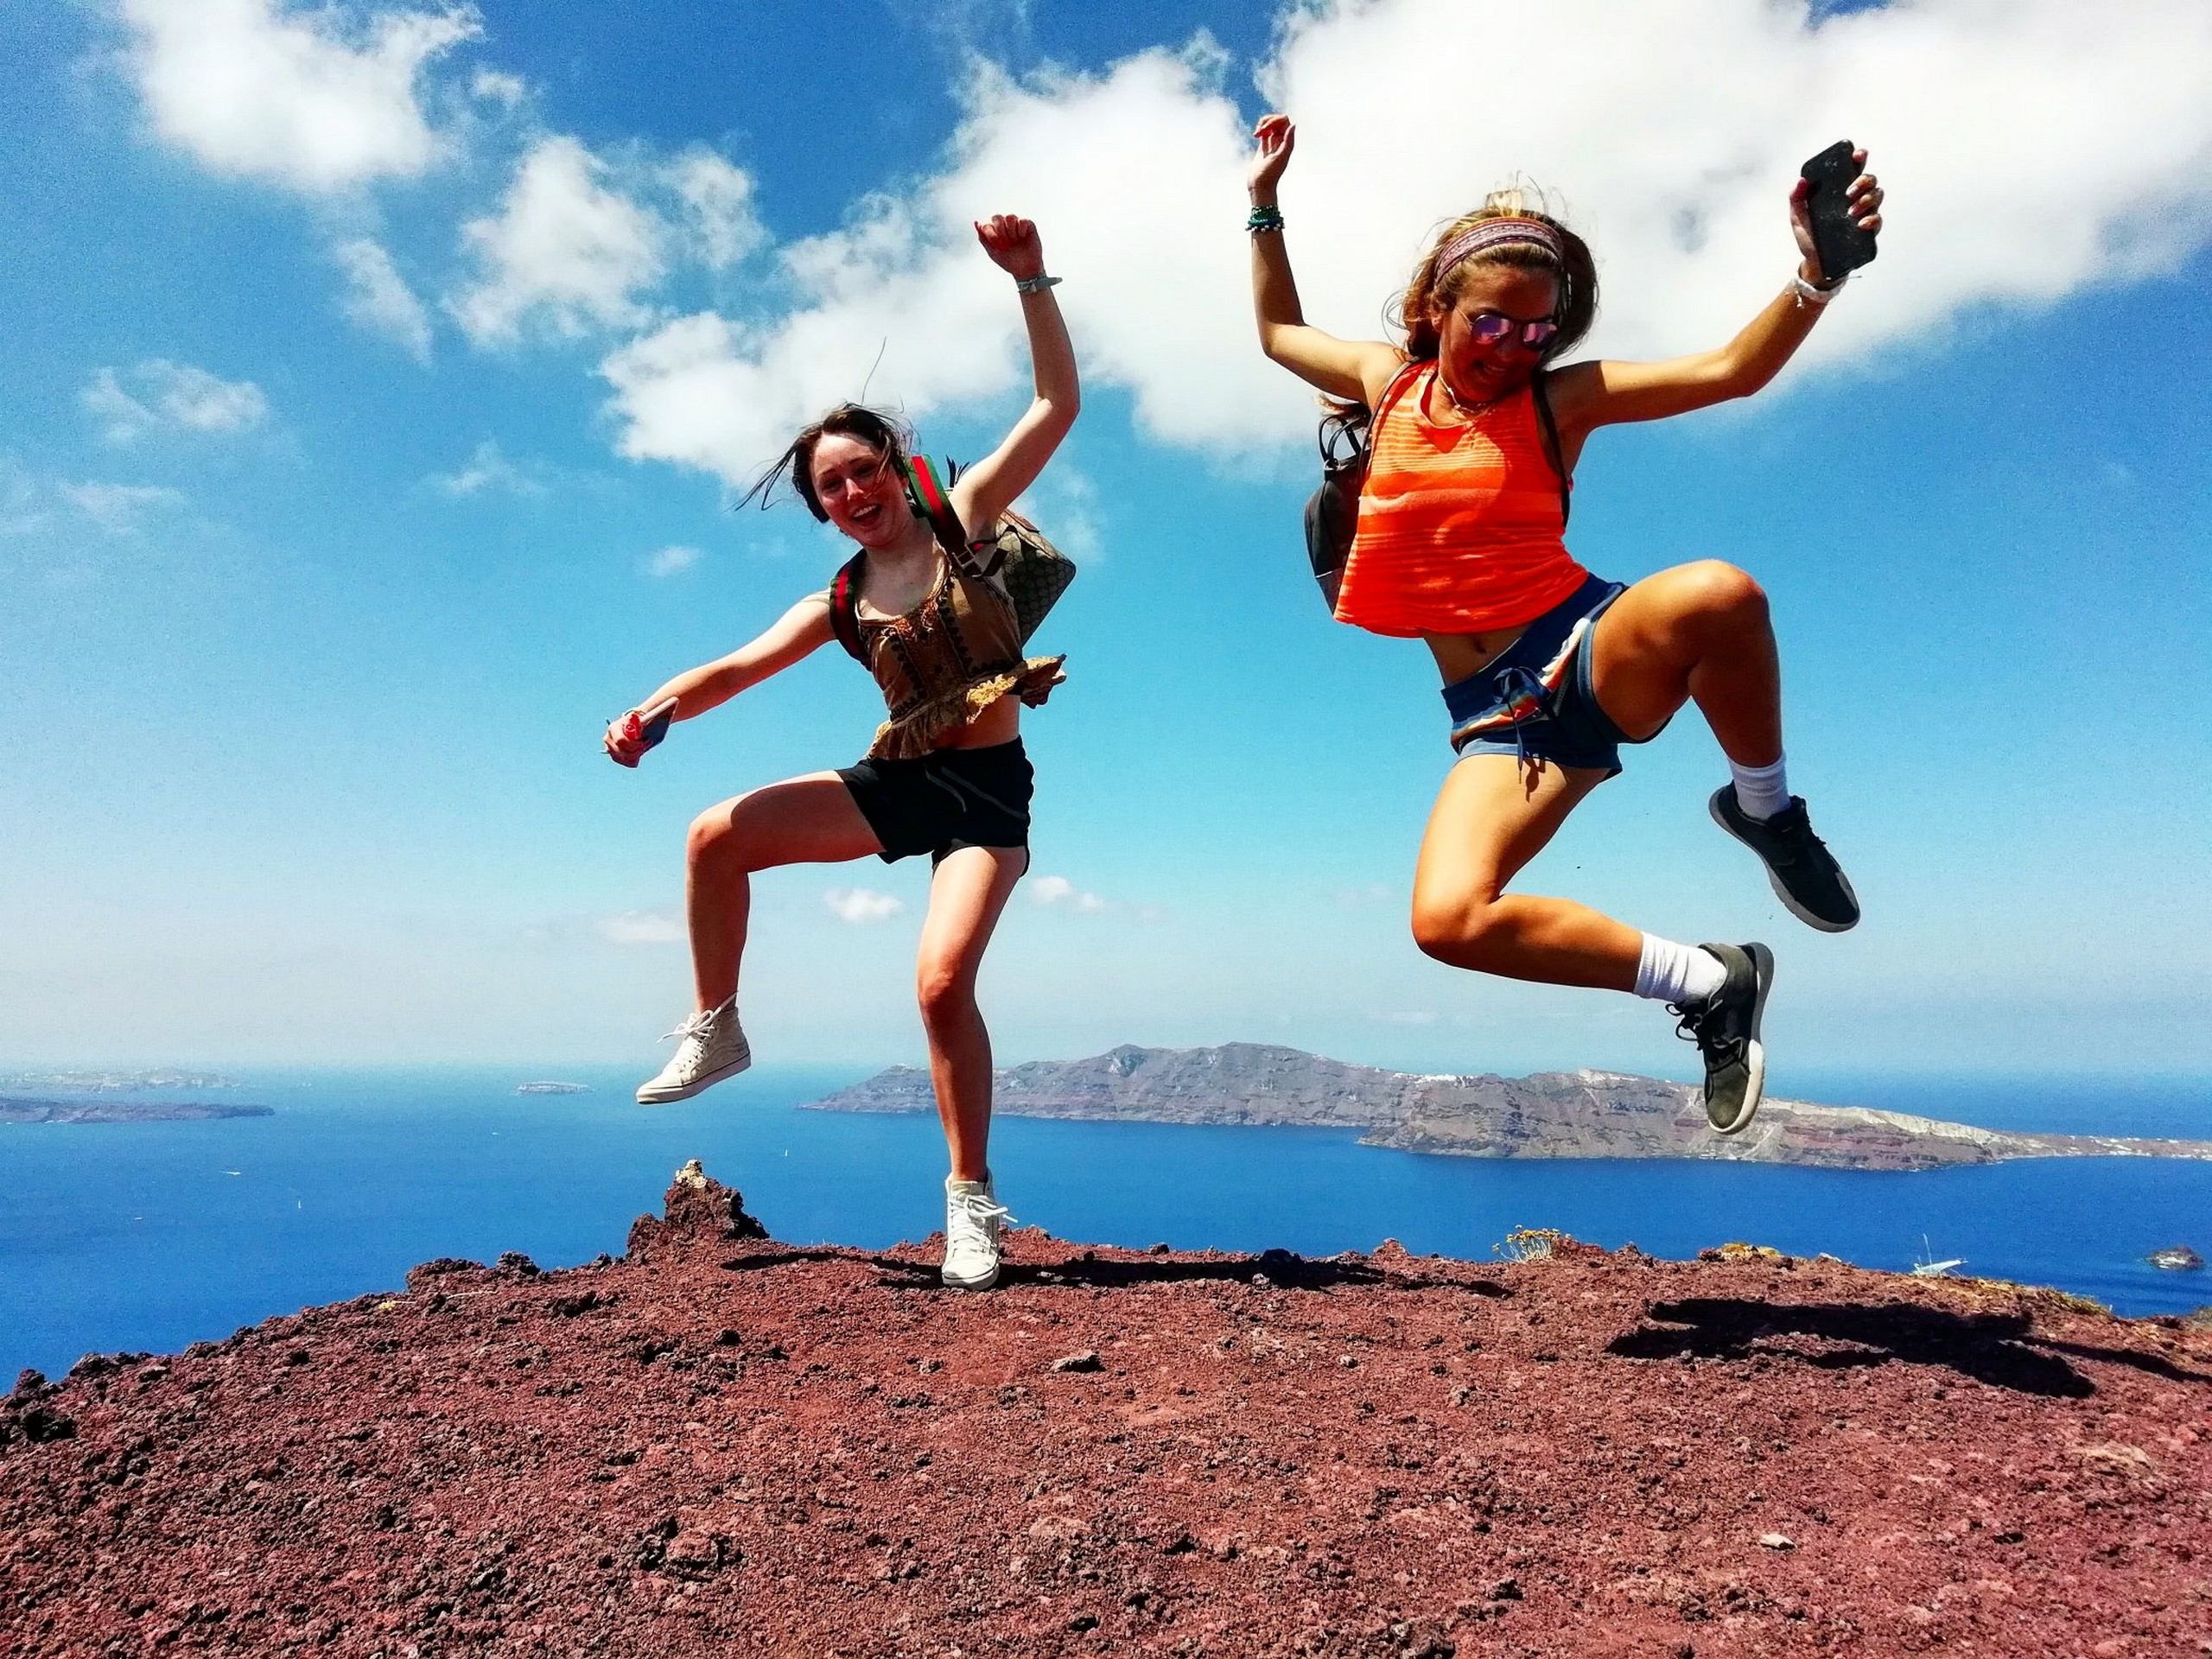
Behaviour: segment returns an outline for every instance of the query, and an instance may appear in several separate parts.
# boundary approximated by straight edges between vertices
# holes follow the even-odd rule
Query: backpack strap
[[[1531,392],[1548,456],[1559,479],[1563,531],[1571,514],[1572,480],[1563,462],[1561,449],[1547,387],[1548,371],[1539,369],[1531,378]]]
[[[969,539],[950,499],[948,482],[940,480],[927,457],[918,454],[904,458],[910,503],[918,515],[929,525],[941,549],[949,556],[957,558]]]
[[[866,556],[864,549],[846,563],[836,575],[829,590],[830,615],[833,633],[839,644],[856,661],[867,664],[855,609]]]
[[[1370,417],[1368,427],[1368,438],[1370,444],[1389,412],[1416,381],[1423,370],[1436,367],[1436,359],[1408,359],[1384,390]]]
[[[1355,491],[1366,471],[1371,443],[1384,418],[1417,377],[1427,360],[1407,360],[1370,409],[1359,404],[1330,403],[1331,411],[1319,423],[1317,438],[1325,479],[1344,479]]]

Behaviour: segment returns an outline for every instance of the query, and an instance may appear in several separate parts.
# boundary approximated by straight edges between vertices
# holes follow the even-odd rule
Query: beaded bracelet
[[[1285,220],[1278,207],[1268,205],[1254,207],[1247,220],[1247,231],[1255,234],[1269,232],[1282,232],[1285,227]]]

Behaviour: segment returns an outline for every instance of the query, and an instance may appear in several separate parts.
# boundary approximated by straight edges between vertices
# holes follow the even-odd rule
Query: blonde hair
[[[1408,356],[1419,361],[1437,356],[1439,334],[1430,317],[1431,310],[1450,310],[1458,302],[1470,271],[1486,265],[1549,271],[1557,282],[1560,297],[1555,317],[1560,330],[1545,353],[1547,360],[1572,348],[1587,334],[1598,311],[1598,286],[1593,258],[1586,244],[1549,210],[1542,192],[1534,186],[1518,183],[1491,193],[1478,208],[1439,228],[1399,300],[1389,308],[1397,314],[1391,320],[1404,330]],[[1485,220],[1520,217],[1541,222],[1556,233],[1565,253],[1563,259],[1535,241],[1508,241],[1478,251],[1456,263],[1438,279],[1438,259],[1450,244]]]

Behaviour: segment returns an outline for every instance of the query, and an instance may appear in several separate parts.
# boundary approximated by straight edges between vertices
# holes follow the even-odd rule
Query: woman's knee
[[[957,962],[923,962],[917,970],[917,998],[925,1025],[933,1029],[971,1018],[976,1012],[973,974]]]
[[[1469,959],[1481,955],[1497,923],[1494,894],[1484,893],[1430,896],[1416,893],[1411,920],[1414,942],[1426,955],[1452,965],[1465,965]]]
[[[700,813],[690,823],[687,835],[687,859],[693,867],[706,865],[745,868],[744,842],[738,813],[743,797],[735,802],[725,802]]]
[[[1681,607],[1686,613],[1733,626],[1765,626],[1769,620],[1769,601],[1762,586],[1745,570],[1722,561],[1707,559],[1680,569]]]

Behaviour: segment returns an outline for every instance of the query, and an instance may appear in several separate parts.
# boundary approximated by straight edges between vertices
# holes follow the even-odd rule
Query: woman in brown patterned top
[[[906,495],[902,465],[909,435],[878,412],[847,404],[805,429],[761,479],[759,493],[785,476],[810,509],[864,550],[854,608],[864,658],[883,688],[892,714],[858,765],[779,782],[720,803],[696,818],[689,833],[687,904],[697,1001],[671,1064],[637,1092],[644,1104],[684,1099],[746,1068],[751,1057],[734,1007],[753,872],[786,864],[931,854],[935,867],[918,963],[918,988],[935,1090],[950,1148],[945,1283],[978,1290],[995,1282],[1001,1219],[986,1158],[993,1060],[974,990],[982,955],[1014,887],[1027,869],[1031,770],[1019,736],[1019,706],[1040,702],[1061,677],[1060,658],[1026,658],[1006,591],[969,561],[948,559]],[[962,474],[949,493],[959,522],[985,534],[1039,474],[1078,413],[1077,368],[1033,223],[1004,214],[976,226],[984,252],[1017,281],[1033,363],[1035,399],[998,448]],[[674,677],[608,728],[604,745],[612,759],[634,766],[648,743],[639,714],[672,700],[675,720],[702,714],[832,641],[832,611],[827,592],[808,595],[760,636],[728,657]]]

